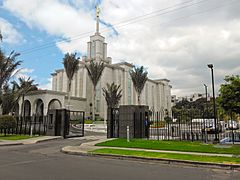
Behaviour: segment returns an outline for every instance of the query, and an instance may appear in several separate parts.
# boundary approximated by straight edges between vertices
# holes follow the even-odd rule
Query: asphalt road
[[[201,168],[196,168],[188,166],[184,166],[168,165],[159,163],[141,162],[137,161],[121,160],[81,156],[69,155],[64,154],[59,151],[61,147],[68,145],[79,145],[87,140],[80,139],[66,139],[64,140],[54,140],[31,145],[0,147],[0,180],[74,180],[79,179],[86,180],[90,179],[105,180],[147,180],[152,179],[157,180],[161,179],[166,180],[171,179],[182,180],[202,180],[206,179],[215,180],[224,180],[228,179],[231,180],[240,179],[240,172],[238,171],[213,169]]]

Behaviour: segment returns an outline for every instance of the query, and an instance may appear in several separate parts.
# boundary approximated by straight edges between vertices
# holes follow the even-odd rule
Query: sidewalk
[[[113,139],[108,139],[105,137],[103,137],[90,142],[84,143],[79,146],[67,146],[61,149],[61,152],[68,154],[75,155],[96,156],[123,159],[132,159],[146,161],[159,161],[164,162],[170,164],[190,164],[194,166],[205,167],[218,167],[216,168],[222,167],[220,168],[235,169],[240,170],[240,165],[236,164],[229,164],[201,162],[191,161],[185,160],[163,159],[165,158],[150,158],[131,156],[122,155],[102,154],[97,154],[89,152],[98,149],[107,148],[116,149],[129,150],[133,150],[150,152],[169,153],[181,154],[200,155],[209,156],[230,157],[237,157],[231,154],[222,154],[206,153],[188,152],[176,151],[156,150],[151,150],[136,148],[131,148],[111,147],[95,146],[95,144]]]
[[[62,136],[39,136],[41,137],[36,137],[28,139],[20,140],[0,140],[0,146],[5,146],[18,145],[33,144],[41,142],[46,141],[57,139],[62,139]]]

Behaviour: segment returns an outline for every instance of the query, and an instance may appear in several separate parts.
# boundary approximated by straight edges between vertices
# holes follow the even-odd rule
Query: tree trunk
[[[24,101],[25,98],[23,94],[22,96],[22,104],[21,113],[21,117],[25,116],[24,115],[24,108],[25,110]]]
[[[70,100],[71,86],[71,80],[68,80],[68,108],[66,109],[70,110]]]
[[[138,105],[141,105],[140,98],[140,94],[138,94]]]
[[[95,104],[96,92],[96,88],[94,85],[93,92],[94,90],[93,95],[93,101],[92,106],[93,104],[92,108],[93,106],[92,112],[93,122],[95,122]]]
[[[2,98],[3,94],[1,85],[0,87],[0,98]],[[1,102],[0,107],[1,109],[2,110],[2,104]],[[0,113],[0,115],[4,115],[2,113],[2,111]]]

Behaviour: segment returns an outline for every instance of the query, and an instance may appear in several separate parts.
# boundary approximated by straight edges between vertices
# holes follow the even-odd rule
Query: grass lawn
[[[240,164],[240,158],[233,157],[235,158],[227,157],[208,156],[193,155],[183,154],[161,153],[155,152],[138,151],[134,150],[124,150],[112,149],[104,148],[102,149],[98,149],[90,152],[93,152],[91,153],[105,154],[124,155],[139,157],[158,158],[162,158],[178,160],[188,160],[202,162],[223,163],[226,164]]]
[[[35,137],[34,136],[30,137],[32,136],[26,135],[8,135],[4,136],[4,134],[0,134],[0,140],[20,140],[27,139]]]
[[[175,151],[196,152],[214,153],[225,154],[232,154],[239,155],[240,153],[240,145],[233,145],[235,146],[228,145],[222,146],[218,146],[211,144],[204,144],[199,142],[179,141],[165,141],[149,140],[135,139],[131,139],[128,143],[126,139],[116,139],[114,140],[108,141],[97,144],[95,145],[98,146],[118,147],[135,148],[149,149],[160,150],[170,150]]]

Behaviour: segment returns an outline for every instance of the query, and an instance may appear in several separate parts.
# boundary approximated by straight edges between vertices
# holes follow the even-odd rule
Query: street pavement
[[[186,166],[164,164],[153,162],[146,162],[114,159],[95,157],[68,155],[60,152],[60,149],[66,146],[78,146],[84,143],[96,140],[105,134],[100,133],[86,132],[85,137],[68,139],[58,139],[34,144],[11,146],[0,146],[0,180],[26,180],[30,179],[39,180],[60,180],[91,179],[118,180],[129,179],[134,180],[159,179],[168,180],[166,179],[202,180],[206,179],[221,180],[236,180],[240,179],[240,172],[235,170],[214,169],[202,168],[197,168]]]

